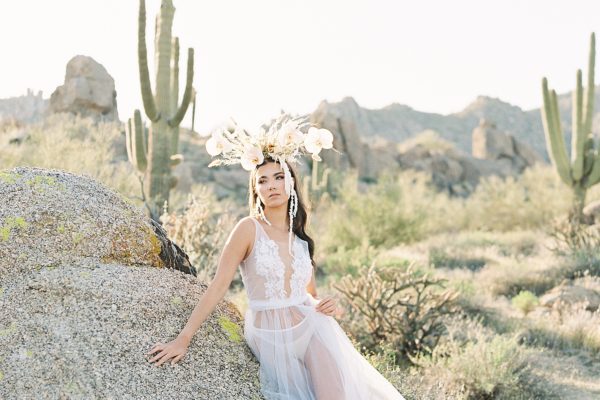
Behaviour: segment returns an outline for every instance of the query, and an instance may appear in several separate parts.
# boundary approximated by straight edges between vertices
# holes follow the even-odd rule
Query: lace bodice
[[[306,288],[312,276],[312,267],[307,242],[294,235],[292,243],[292,258],[289,254],[287,241],[279,243],[271,239],[257,220],[252,217],[256,230],[254,244],[251,252],[241,264],[241,274],[250,302],[269,302],[276,303],[282,300],[302,297],[306,295]]]

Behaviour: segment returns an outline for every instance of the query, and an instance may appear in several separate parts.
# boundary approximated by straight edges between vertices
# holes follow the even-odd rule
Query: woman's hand
[[[173,340],[166,344],[156,343],[152,349],[146,354],[148,355],[153,354],[159,352],[148,362],[155,363],[155,366],[159,366],[164,363],[172,359],[171,365],[173,365],[183,358],[187,351],[188,345],[189,347],[189,342],[179,336]]]
[[[336,306],[336,299],[332,296],[326,296],[326,297],[319,301],[319,303],[315,306],[315,310],[329,316],[333,316],[337,314],[338,310]]]

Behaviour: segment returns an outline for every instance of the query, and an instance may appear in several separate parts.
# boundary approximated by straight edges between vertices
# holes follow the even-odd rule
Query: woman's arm
[[[315,310],[329,316],[341,316],[343,310],[337,307],[336,300],[334,296],[327,296],[322,299],[317,298],[316,286],[315,275],[313,272],[310,282],[307,286],[307,292],[316,300],[318,300],[318,304],[315,306]]]
[[[316,284],[315,280],[315,276],[314,271],[311,277],[311,278],[311,279],[308,285],[307,286],[307,292],[312,295],[313,298],[317,299]]]
[[[237,267],[250,251],[250,247],[254,237],[254,223],[247,218],[243,218],[235,227],[228,238],[220,257],[217,270],[212,281],[194,309],[185,326],[175,340],[165,344],[157,343],[148,354],[152,354],[161,351],[149,361],[154,362],[158,366],[172,358],[172,364],[176,363],[183,357],[192,337],[222,299],[226,293],[235,274]]]

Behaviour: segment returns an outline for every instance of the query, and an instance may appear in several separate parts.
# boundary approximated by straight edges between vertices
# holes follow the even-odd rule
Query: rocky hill
[[[498,130],[507,133],[531,147],[546,160],[548,160],[541,118],[540,109],[525,110],[496,98],[480,96],[459,113],[445,115],[418,111],[406,105],[394,103],[381,109],[369,109],[361,107],[352,97],[344,98],[341,102],[331,103],[324,101],[318,107],[319,112],[330,112],[354,121],[357,130],[367,142],[376,142],[378,138],[398,143],[411,138],[417,134],[427,130],[434,130],[444,139],[453,143],[461,150],[467,153],[472,154],[472,132],[478,125],[481,119],[493,122]],[[571,123],[571,92],[559,96],[559,106],[561,113],[561,119],[568,144],[570,139]],[[593,119],[596,130],[600,125],[600,110]],[[596,94],[596,104],[600,106],[600,94]]]

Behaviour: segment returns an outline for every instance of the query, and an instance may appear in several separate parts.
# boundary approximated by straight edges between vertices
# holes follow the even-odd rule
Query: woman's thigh
[[[311,378],[312,383],[315,395],[319,400],[336,399],[342,400],[345,398],[342,379],[340,373],[339,367],[337,363],[329,350],[321,341],[317,336],[313,336],[307,348],[304,359],[304,362]]]

